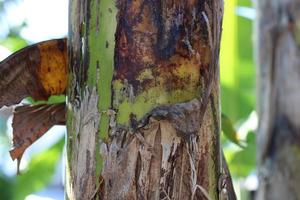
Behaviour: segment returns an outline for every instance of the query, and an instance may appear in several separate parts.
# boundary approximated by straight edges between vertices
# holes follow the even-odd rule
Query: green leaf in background
[[[13,198],[13,194],[14,190],[13,192],[12,182],[11,178],[5,176],[0,173],[0,199],[6,200],[10,200]]]
[[[232,121],[226,115],[222,113],[221,116],[221,121],[222,131],[229,140],[238,146],[242,148],[245,148],[245,144],[243,144],[239,137],[239,136],[233,125]]]
[[[34,156],[31,160],[25,172],[21,172],[21,175],[16,177],[13,187],[14,194],[13,199],[16,200],[23,200],[27,195],[31,194],[40,190],[49,184],[51,180],[51,178],[54,174],[56,167],[57,163],[61,157],[62,149],[64,145],[64,139],[61,139],[58,143],[54,144],[51,148],[40,153]]]
[[[248,173],[255,170],[255,154],[256,150],[255,137],[254,133],[249,133],[246,142],[247,145],[243,150],[228,142],[229,140],[234,141],[235,139],[234,126],[243,124],[252,111],[255,109],[255,66],[253,60],[252,33],[252,21],[243,17],[237,15],[237,8],[240,6],[251,7],[251,0],[231,0],[225,2],[224,16],[223,21],[223,29],[221,45],[220,60],[221,93],[222,113],[225,113],[232,122],[231,125],[225,121],[227,120],[222,121],[223,128],[222,128],[227,138],[221,137],[224,152],[231,172],[234,177],[247,177]]]
[[[66,96],[64,95],[53,95],[49,97],[48,101],[38,101],[32,100],[34,99],[30,97],[26,98],[30,103],[31,104],[35,105],[42,104],[53,104],[65,102],[66,98]]]
[[[249,132],[247,136],[247,145],[245,148],[238,151],[233,154],[229,160],[229,163],[232,175],[238,177],[244,177],[248,176],[251,172],[253,172],[256,166],[256,144],[255,146],[256,137],[255,133],[251,132]]]
[[[225,2],[225,8],[223,24],[223,30],[222,37],[220,58],[221,74],[222,112],[229,116],[233,121],[234,123],[242,121],[248,116],[255,106],[255,69],[253,61],[252,32],[252,21],[239,16],[235,13],[238,6],[247,6],[251,7],[251,0],[231,0]]]
[[[21,37],[14,36],[12,37],[13,36],[5,38],[5,40],[0,40],[0,45],[1,45],[7,48],[11,51],[14,52],[28,45],[27,41],[21,38]]]
[[[50,98],[48,99],[48,103],[51,104],[57,103],[61,103],[66,101],[66,96],[64,95],[54,95],[50,96]]]

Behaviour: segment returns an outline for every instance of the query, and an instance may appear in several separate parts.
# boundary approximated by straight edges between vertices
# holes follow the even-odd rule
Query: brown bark
[[[69,63],[70,72],[68,98],[68,117],[67,121],[68,135],[67,198],[72,199],[110,199],[219,199],[219,177],[221,172],[219,139],[220,127],[219,92],[219,48],[221,32],[222,10],[222,1],[185,1],[117,0],[115,6],[113,1],[83,1],[75,0],[70,2]],[[116,27],[102,24],[103,18],[112,20],[111,15],[116,12]],[[101,74],[103,68],[109,68],[112,64],[113,69],[112,78],[107,78],[110,74]],[[106,91],[102,83],[104,79],[108,80],[108,94],[100,93]],[[109,58],[113,52],[113,62]],[[107,129],[105,119],[109,119]],[[114,40],[107,34],[113,34]],[[108,6],[104,11],[102,6]],[[94,45],[99,41],[99,46]],[[109,101],[109,106],[104,104]]]
[[[299,106],[300,98],[300,53],[299,48],[300,42],[299,38],[300,6],[300,1],[296,0],[282,0],[278,1],[268,0],[257,1],[258,15],[258,19],[256,29],[257,41],[258,85],[258,111],[260,122],[258,132],[258,144],[259,182],[258,199],[300,199],[300,119],[300,110]]]

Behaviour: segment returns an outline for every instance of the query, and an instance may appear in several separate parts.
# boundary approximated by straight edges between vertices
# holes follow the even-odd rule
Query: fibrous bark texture
[[[160,111],[154,111],[149,117],[146,124],[133,133],[121,129],[116,131],[115,136],[111,137],[111,142],[102,146],[102,154],[104,155],[105,165],[103,171],[103,177],[105,181],[105,199],[197,199],[201,198],[205,199],[209,196],[213,199],[217,198],[217,186],[219,166],[218,149],[211,146],[217,146],[218,118],[212,107],[217,102],[211,102],[204,117],[201,130],[198,122],[200,113],[199,112],[200,103],[197,99],[187,103],[179,104],[172,106],[171,110],[176,112],[174,116],[157,115]],[[175,107],[180,107],[178,111]],[[213,114],[213,118],[208,116]]]
[[[300,110],[299,106],[300,98],[300,51],[299,47],[300,43],[299,37],[300,33],[300,0],[261,0],[257,1],[258,15],[258,19],[256,29],[257,41],[258,85],[258,110],[260,121],[258,132],[258,148],[259,178],[260,184],[258,194],[258,199],[300,199],[300,119]]]
[[[116,0],[86,1],[74,0],[70,2],[69,55],[69,66],[68,117],[67,121],[68,137],[67,197],[71,199],[91,199],[95,198],[112,200],[153,199],[219,199],[220,160],[219,134],[220,130],[219,87],[219,51],[222,15],[222,1],[168,0]]]

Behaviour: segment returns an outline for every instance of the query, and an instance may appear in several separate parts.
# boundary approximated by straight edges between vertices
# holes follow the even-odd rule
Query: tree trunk
[[[257,34],[257,48],[258,76],[258,110],[260,121],[258,132],[258,146],[259,180],[260,184],[258,194],[258,199],[300,199],[300,119],[300,51],[299,47],[300,43],[300,0],[260,0],[257,1],[258,15],[258,19],[256,28]]]
[[[112,200],[117,199],[219,199],[218,187],[220,172],[220,146],[219,142],[220,124],[219,91],[219,50],[222,15],[222,1],[168,0],[119,0],[115,2],[111,0],[74,0],[70,2],[69,19],[69,76],[67,126],[68,130],[67,149],[68,154],[66,176],[67,198],[72,199],[91,199],[95,198]]]

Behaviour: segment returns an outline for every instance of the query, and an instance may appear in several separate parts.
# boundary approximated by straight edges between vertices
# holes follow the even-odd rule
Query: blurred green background
[[[238,199],[251,199],[251,192],[257,188],[257,184],[255,160],[256,155],[255,136],[255,130],[257,126],[257,117],[255,111],[255,66],[253,60],[252,27],[255,16],[255,11],[252,7],[251,0],[224,0],[225,12],[223,26],[220,65],[221,71],[222,113],[233,123],[238,138],[245,147],[241,148],[230,140],[223,133],[221,139],[223,149],[232,174]],[[16,176],[16,163],[10,161],[8,151],[11,147],[11,109],[4,108],[0,113],[0,199],[14,200],[51,199],[63,199],[63,176],[62,155],[64,143],[63,135],[66,130],[62,127],[53,129],[47,138],[34,144],[31,151],[27,152],[22,161],[22,176]],[[67,0],[0,0],[0,59],[17,50],[29,44],[48,39],[62,37],[67,34]],[[21,15],[18,20],[10,15]],[[38,21],[46,27],[39,27]],[[42,151],[36,151],[33,149],[39,149],[42,145]],[[20,14],[27,9],[27,13]],[[51,135],[56,135],[54,140]],[[27,17],[28,13],[33,16]],[[54,19],[53,12],[56,18]]]

